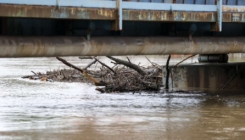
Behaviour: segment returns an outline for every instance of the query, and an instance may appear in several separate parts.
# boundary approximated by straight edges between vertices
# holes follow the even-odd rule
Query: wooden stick
[[[127,57],[129,63],[131,63],[130,59]]]
[[[96,85],[101,85],[101,82],[100,82],[91,76],[87,74],[86,70],[81,69],[78,67],[74,65],[59,57],[56,57],[57,59],[66,65],[79,71],[80,72],[91,81]]]
[[[79,71],[82,73],[85,71],[83,70],[78,67],[77,67],[74,65],[59,57],[56,57],[57,59],[66,65]]]
[[[195,56],[196,54],[189,56],[178,63],[173,67],[176,67],[177,66],[188,59]]]
[[[165,88],[167,91],[169,88],[169,62],[171,58],[171,55],[169,55],[167,61],[166,66],[166,70],[167,74],[166,75]]]
[[[82,69],[85,70],[86,70],[98,61],[96,60],[93,61],[84,68]]]
[[[108,58],[118,63],[118,64],[122,64],[123,65],[133,69],[139,73],[140,74],[144,76],[145,74],[146,76],[146,73],[136,65],[132,63],[130,63],[126,61],[122,60],[109,56],[107,56]]]
[[[87,56],[88,57],[84,56],[86,57],[79,57],[79,59],[93,59],[93,57]]]
[[[153,65],[151,66],[155,66],[148,58],[146,55],[145,58]]]
[[[37,75],[34,71],[30,71],[35,75]]]
[[[99,62],[99,63],[107,68],[115,74],[117,73],[111,68],[107,65],[99,60],[95,57],[93,58]]]

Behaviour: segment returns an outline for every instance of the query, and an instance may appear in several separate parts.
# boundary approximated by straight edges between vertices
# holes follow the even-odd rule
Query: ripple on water
[[[1,59],[0,64],[0,139],[44,139],[44,137],[48,139],[80,139],[85,137],[88,139],[162,139],[212,139],[213,135],[217,139],[221,139],[225,137],[234,136],[244,137],[245,126],[244,115],[244,95],[222,96],[211,96],[201,93],[147,93],[143,92],[140,94],[136,93],[102,94],[96,91],[94,86],[78,83],[54,83],[35,81],[31,81],[19,78],[21,76],[31,74],[30,70],[39,71],[61,68],[65,66],[54,59],[56,58],[39,58],[37,59],[31,58],[29,59]],[[81,60],[68,58],[69,61],[83,65]]]

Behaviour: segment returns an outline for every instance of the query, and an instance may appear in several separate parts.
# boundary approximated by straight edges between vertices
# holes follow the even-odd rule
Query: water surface
[[[44,140],[48,139],[53,140],[95,140],[99,139],[106,140],[164,140],[176,140],[174,139],[185,140],[209,139],[213,140],[238,139],[244,140],[245,136],[245,95],[241,94],[217,95],[210,95],[203,93],[134,93],[126,93],[102,94],[96,91],[94,86],[80,83],[55,83],[25,80],[20,78],[21,76],[31,74],[30,70],[44,72],[48,70],[65,68],[66,67],[54,58],[25,58],[23,59],[0,59],[0,139],[7,140],[31,140],[39,139]],[[80,60],[76,58],[66,58],[71,62],[81,67],[86,66],[91,60]],[[161,64],[166,64],[166,57],[158,56],[148,57],[154,62]],[[137,63],[141,62],[143,66],[150,63],[142,57],[130,57],[131,61]],[[173,64],[178,62],[181,58],[176,58],[171,62]],[[185,63],[195,62],[196,58],[188,61]],[[106,58],[102,58],[102,61],[109,62]]]

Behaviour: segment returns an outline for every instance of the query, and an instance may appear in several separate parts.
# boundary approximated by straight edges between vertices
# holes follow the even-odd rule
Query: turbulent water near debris
[[[181,139],[185,140],[210,139],[218,140],[223,139],[244,139],[245,135],[245,95],[240,94],[218,95],[208,95],[204,93],[134,93],[136,94],[128,93],[101,94],[95,90],[94,86],[78,83],[56,83],[25,80],[20,78],[21,76],[31,74],[30,70],[44,72],[47,70],[62,68],[66,67],[54,58],[27,58],[23,59],[0,59],[0,139],[7,140],[49,139],[52,140],[93,140],[99,139],[106,140],[144,140]],[[68,58],[67,60],[82,67],[86,66],[90,60],[82,61],[76,58]],[[166,57],[160,56],[148,57],[153,61],[163,65],[166,61]],[[145,64],[148,62],[142,57],[130,57],[132,62]],[[181,59],[174,58],[173,64]],[[107,60],[102,58],[104,62]],[[194,61],[195,59],[187,61]]]

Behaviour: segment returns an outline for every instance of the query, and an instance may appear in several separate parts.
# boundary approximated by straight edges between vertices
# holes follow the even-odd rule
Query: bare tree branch
[[[122,60],[109,56],[107,56],[108,58],[114,61],[119,64],[121,64],[133,69],[139,73],[140,74],[144,76],[145,74],[146,76],[146,72],[141,69],[136,65],[132,63],[130,63],[126,61]]]
[[[95,57],[93,58],[99,62],[99,63],[107,68],[115,74],[117,73],[111,68],[107,65],[96,58]]]

